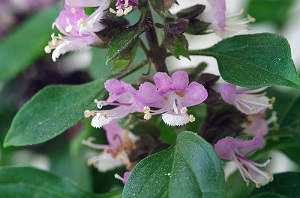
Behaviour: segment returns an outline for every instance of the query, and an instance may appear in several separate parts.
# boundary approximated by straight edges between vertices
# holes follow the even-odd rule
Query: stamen
[[[246,187],[248,187],[250,183],[250,181],[249,180],[245,180],[246,184]]]
[[[51,35],[52,40],[51,43],[53,46],[56,46],[58,41],[57,40],[57,39],[54,34],[53,32]]]
[[[79,27],[80,26],[84,23],[84,20],[83,19],[79,19],[77,22],[77,26]]]
[[[181,108],[180,112],[183,114],[185,114],[187,111],[187,107],[182,107],[184,108]]]
[[[103,117],[107,119],[108,119],[108,114],[106,110],[103,114]]]
[[[71,8],[71,12],[72,14],[76,14],[76,9],[75,8]]]
[[[269,104],[268,107],[269,109],[273,109],[273,104],[275,103],[276,99],[277,98],[273,97],[269,100]]]
[[[190,115],[189,116],[189,120],[190,122],[194,122],[196,120],[194,116],[192,114]]]
[[[260,188],[261,186],[261,182],[257,182],[256,184],[256,188]]]
[[[47,54],[51,53],[52,50],[51,49],[49,45],[45,46],[44,50]]]
[[[149,106],[145,106],[143,109],[144,114],[145,113],[149,113],[150,111],[150,107]]]
[[[87,109],[84,113],[85,118],[89,118],[91,116],[91,112],[88,110]]]
[[[247,18],[249,21],[250,22],[255,22],[257,20],[248,14],[247,17]]]
[[[143,118],[146,120],[150,120],[152,116],[151,113],[147,112],[148,113],[145,113]]]

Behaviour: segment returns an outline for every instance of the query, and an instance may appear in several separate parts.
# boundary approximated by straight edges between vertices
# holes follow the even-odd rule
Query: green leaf
[[[48,198],[65,198],[69,197],[76,198],[74,197],[82,198],[80,197],[95,198],[121,198],[121,191],[117,191],[105,194],[100,194],[98,195],[87,192],[83,190],[76,184],[72,181],[66,178],[62,178],[47,172],[37,169],[30,167],[2,167],[0,170],[0,191],[1,197],[12,198],[41,197]]]
[[[285,104],[285,110],[279,120],[278,123],[280,126],[280,127],[284,127],[296,124],[297,126],[298,124],[300,128],[300,113],[299,109],[300,103],[300,93],[299,93],[291,100],[290,100],[289,104]]]
[[[132,62],[134,59],[136,55],[139,42],[137,39],[131,43],[127,48],[120,53],[118,57],[113,60],[114,64],[112,68],[112,70],[113,70],[117,69],[122,68],[126,69]]]
[[[243,35],[235,36],[221,41],[214,46],[210,48],[202,50],[190,51],[190,55],[206,55],[215,57],[217,60],[220,73],[224,80],[237,85],[248,87],[275,86],[287,86],[296,88],[300,88],[300,80],[291,57],[291,50],[288,41],[282,36],[269,33],[261,33],[263,34]]]
[[[251,197],[255,198],[260,197],[266,197],[266,195],[272,195],[272,197],[299,197],[300,195],[300,173],[298,172],[289,172],[287,173],[275,174],[274,177],[274,181],[258,189],[254,190]]]
[[[73,86],[69,85],[48,86],[39,92],[27,103],[26,103],[16,115],[13,120],[10,128],[4,142],[4,146],[21,146],[41,143],[51,139],[62,133],[67,129],[79,122],[84,116],[84,111],[88,109],[95,109],[94,99],[103,94],[103,81],[95,81],[87,84]]]
[[[144,7],[141,11],[141,16],[138,22],[134,25],[123,29],[115,35],[109,43],[109,49],[107,57],[107,63],[112,60],[119,56],[119,60],[123,58],[121,56],[126,57],[125,55],[130,49],[134,49],[134,47],[138,41],[140,35],[147,29],[146,20],[148,12]],[[132,55],[131,55],[129,60],[133,61]]]
[[[49,9],[44,10],[33,16],[22,24],[10,34],[6,37],[1,40],[0,45],[0,81],[3,82],[9,81],[20,73],[36,60],[44,55],[45,55],[44,48],[51,39],[50,35],[53,31],[51,27],[60,10],[57,5]]]
[[[188,42],[184,35],[183,34],[179,35],[174,35],[166,32],[165,35],[165,41],[164,43],[166,48],[178,59],[179,59],[179,56],[183,56],[189,59]]]
[[[186,131],[179,134],[174,145],[163,151],[143,159],[133,170],[125,186],[123,193],[123,198],[144,197],[162,198],[165,197],[179,198],[206,197],[225,197],[225,185],[223,169],[221,162],[214,150],[212,146],[195,133]]]

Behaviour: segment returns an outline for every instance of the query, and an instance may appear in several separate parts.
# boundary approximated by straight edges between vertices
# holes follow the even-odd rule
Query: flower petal
[[[160,93],[164,93],[170,90],[171,90],[171,86],[172,82],[171,76],[170,78],[167,73],[163,72],[157,72],[153,77],[155,84],[157,88]]]
[[[243,113],[248,114],[254,114],[258,113],[263,110],[267,109],[269,106],[269,98],[265,96],[260,96],[248,94],[237,94],[236,96],[236,100],[234,103],[237,109]]]
[[[131,172],[130,171],[126,171],[124,174],[122,182],[125,184],[127,181],[129,177]]]
[[[255,137],[251,140],[237,140],[236,143],[236,147],[238,150],[240,154],[245,155],[259,148],[263,145],[263,134],[260,132],[258,132]]]
[[[162,118],[164,122],[168,125],[173,126],[181,126],[186,124],[190,122],[190,119],[188,115],[186,114],[178,114],[176,115],[165,113],[163,115],[162,113]]]
[[[100,128],[112,121],[114,119],[111,117],[106,118],[103,116],[101,116],[97,113],[93,118],[91,124],[92,126],[96,128]]]
[[[184,91],[186,90],[188,86],[189,80],[188,74],[184,71],[177,71],[172,74],[172,88],[173,90]]]
[[[151,83],[147,82],[146,82],[142,84],[141,84],[139,88],[136,93],[135,98],[136,99],[145,106],[160,108],[164,107],[164,105],[166,101],[164,101],[163,96],[162,96],[159,94],[157,89],[156,86]]]
[[[212,11],[215,19],[215,22],[213,22],[213,25],[217,25],[218,29],[220,32],[224,30],[226,22],[226,13],[225,15],[226,9],[226,4],[225,0],[208,0],[212,7]]]
[[[108,142],[110,146],[114,148],[118,148],[121,144],[124,138],[124,129],[121,128],[115,121],[111,121],[111,122],[103,126],[104,129],[106,133],[106,137]]]
[[[225,102],[229,103],[230,104],[234,104],[234,103],[236,96],[236,85],[228,83],[224,83],[221,87],[221,96]]]
[[[107,153],[103,153],[98,156],[94,157],[90,159],[89,159],[88,163],[91,164],[95,165],[97,169],[101,172],[106,172],[110,170],[112,170],[118,167],[123,166],[124,166],[124,163],[118,160],[117,160],[111,156],[111,155]]]
[[[184,95],[182,105],[186,107],[193,106],[203,102],[208,96],[208,92],[207,91],[204,87],[204,86],[196,82],[192,82],[188,87],[185,92]]]
[[[222,159],[229,160],[233,160],[232,153],[233,155],[234,150],[236,147],[236,140],[232,137],[225,137],[217,142],[214,146],[217,153]]]

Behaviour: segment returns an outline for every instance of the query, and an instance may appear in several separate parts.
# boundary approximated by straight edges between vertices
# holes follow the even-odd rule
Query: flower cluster
[[[258,167],[266,167],[271,160],[268,160],[262,164],[257,163],[250,160],[244,156],[253,151],[258,149],[263,146],[263,138],[268,132],[268,125],[277,121],[276,113],[274,111],[270,119],[265,121],[265,113],[268,108],[272,109],[275,98],[270,99],[263,94],[256,94],[266,89],[267,88],[262,88],[253,90],[241,91],[237,91],[237,86],[226,82],[221,85],[221,86],[219,91],[223,100],[227,103],[235,106],[237,110],[238,110],[245,115],[245,122],[241,125],[244,129],[245,134],[254,138],[251,140],[239,140],[232,137],[226,137],[218,141],[215,145],[216,152],[222,159],[234,161],[248,187],[249,183],[249,179],[255,182],[257,188],[270,182],[273,180],[272,174],[267,173],[257,168]]]
[[[266,163],[260,164],[252,161],[245,157],[244,156],[249,153],[259,148],[263,145],[263,132],[258,132],[255,137],[251,140],[238,140],[231,137],[227,137],[220,140],[215,144],[216,151],[221,158],[226,160],[230,160],[234,161],[244,180],[247,186],[249,185],[249,179],[255,182],[257,189],[262,185],[264,185],[273,180],[272,174],[267,173],[257,168],[258,167],[263,167],[267,166],[270,161],[270,159],[265,162]]]
[[[189,84],[188,74],[183,71],[175,71],[171,77],[166,73],[162,72],[156,73],[153,77],[155,85],[149,82],[146,82],[140,85],[138,90],[135,90],[130,84],[114,79],[107,80],[104,85],[105,89],[109,92],[109,98],[105,101],[94,100],[100,110],[85,110],[85,117],[93,116],[92,122],[92,126],[99,128],[107,124],[111,121],[123,118],[131,113],[138,112],[144,112],[144,119],[149,120],[153,115],[162,114],[162,118],[165,123],[172,126],[180,126],[195,121],[195,117],[192,115],[187,113],[188,107],[200,104],[207,98],[208,94],[204,86],[196,82],[192,82]],[[102,110],[102,108],[107,105],[112,105],[117,107],[107,110]]]

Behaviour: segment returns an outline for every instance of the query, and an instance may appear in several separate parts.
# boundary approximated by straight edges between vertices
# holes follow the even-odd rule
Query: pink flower
[[[135,142],[138,138],[131,133],[123,129],[115,122],[111,122],[103,127],[106,133],[106,137],[109,144],[107,145],[96,144],[92,142],[95,139],[90,138],[82,142],[83,144],[96,149],[105,150],[100,155],[93,157],[88,160],[88,164],[96,167],[99,171],[104,172],[111,170],[117,167],[125,165],[129,168],[132,168],[132,164],[130,161],[128,156],[135,147]]]
[[[238,33],[242,31],[248,30],[247,24],[250,22],[254,22],[256,20],[255,19],[248,15],[247,18],[242,19],[238,19],[243,12],[239,13],[233,16],[229,17],[226,18],[226,4],[225,0],[208,0],[209,4],[211,5],[211,9],[208,11],[203,13],[200,17],[203,21],[210,23],[212,24],[210,26],[220,37],[225,38],[231,36]]]
[[[113,10],[115,9],[110,8],[110,12],[116,14],[116,16],[120,16],[127,15],[133,8],[133,6],[137,7],[138,5],[138,0],[118,0],[116,4],[116,9],[117,11]]]
[[[221,159],[234,161],[248,187],[249,183],[249,179],[256,183],[256,187],[258,188],[262,185],[264,185],[273,180],[272,174],[267,173],[256,167],[263,167],[267,166],[270,161],[269,159],[265,163],[261,164],[252,161],[245,157],[244,156],[253,151],[261,147],[263,143],[263,135],[260,131],[252,140],[237,140],[232,137],[227,137],[220,140],[214,145],[217,153]]]
[[[54,49],[52,56],[54,62],[60,55],[70,51],[79,50],[87,48],[91,45],[102,42],[94,32],[101,31],[105,27],[99,23],[109,5],[109,1],[98,2],[97,6],[100,6],[92,15],[88,16],[85,13],[83,7],[77,7],[75,6],[80,5],[79,2],[75,3],[72,1],[66,1],[69,3],[65,5],[65,10],[61,11],[59,15],[54,24],[64,36],[60,35],[56,36],[53,34],[51,35],[52,39],[45,48],[45,53],[50,53]],[[72,3],[74,3],[75,7]]]
[[[223,84],[222,84],[220,92],[221,92],[221,96],[225,102],[226,102],[233,105],[240,111],[245,114],[255,114],[267,109],[267,108],[272,109],[273,106],[272,106],[275,101],[275,97],[270,99],[262,94],[254,94],[262,91],[266,88],[262,88],[253,90],[241,91],[237,91],[236,87],[237,86],[229,83],[225,83]]]
[[[113,120],[118,120],[126,116],[131,113],[138,112],[142,112],[138,107],[137,103],[134,98],[136,91],[131,85],[126,83],[122,81],[119,81],[115,79],[109,79],[104,84],[105,89],[109,92],[110,95],[106,101],[102,101],[94,100],[98,108],[101,109],[105,106],[109,105],[117,107],[108,110],[95,110],[91,111],[87,110],[84,113],[86,117],[94,116],[91,125],[96,128],[99,128],[109,123]]]
[[[186,124],[195,120],[194,115],[187,115],[187,107],[196,105],[201,103],[207,98],[208,94],[204,86],[196,82],[192,82],[189,84],[188,74],[183,71],[178,71],[173,73],[171,77],[166,74],[168,73],[160,72],[156,73],[153,78],[154,78],[155,85],[148,82],[141,84],[139,88],[135,97],[143,106],[142,107],[144,110],[144,119],[149,120],[154,114],[162,114],[162,118],[165,123],[172,126],[178,126]],[[151,107],[155,108],[156,110],[149,108]]]
[[[277,117],[276,112],[272,111],[272,115],[267,121],[265,118],[265,111],[262,111],[256,114],[248,115],[247,114],[245,121],[241,126],[244,128],[244,132],[248,135],[253,137],[259,132],[263,134],[261,135],[265,135],[267,134],[269,129],[269,125],[272,123],[276,123],[277,119]]]

